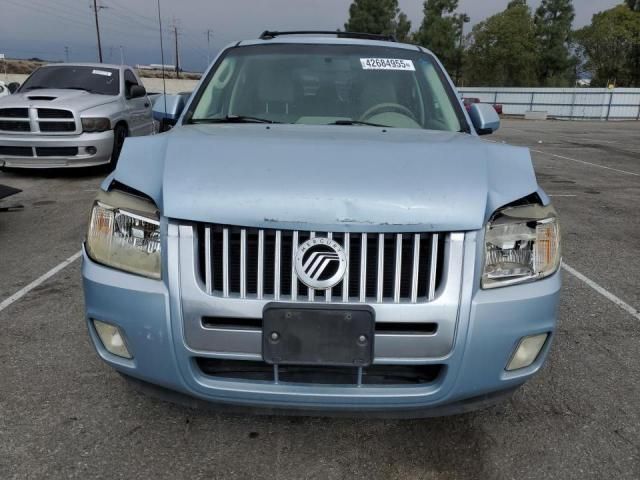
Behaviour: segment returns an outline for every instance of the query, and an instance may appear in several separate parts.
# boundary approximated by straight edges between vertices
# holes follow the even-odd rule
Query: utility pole
[[[178,30],[176,22],[174,17],[174,22],[173,27],[175,42],[175,60],[176,78],[180,78],[180,69],[179,58],[178,37]]]
[[[121,44],[119,48],[120,49],[120,53],[121,65],[124,65],[124,48]]]
[[[207,30],[206,34],[207,36],[207,69],[210,64],[210,46],[211,30]]]
[[[98,45],[99,61],[101,63],[103,63],[102,49],[101,42],[99,26],[98,13],[98,9],[102,9],[107,7],[97,5],[97,0],[93,0],[93,7],[95,19],[97,38]]]
[[[68,46],[65,46],[64,49],[65,53],[65,57],[67,64],[69,61],[69,56],[70,50]]]
[[[464,28],[464,24],[470,22],[470,17],[466,14],[459,14],[459,30],[460,28],[459,37],[459,43],[457,55],[457,60],[456,73],[455,78],[456,86],[460,86],[460,81],[463,56],[463,50]]]

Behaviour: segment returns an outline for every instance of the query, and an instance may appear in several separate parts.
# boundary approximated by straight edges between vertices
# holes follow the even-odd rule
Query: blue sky
[[[201,70],[206,66],[208,54],[212,56],[221,48],[232,41],[255,37],[265,29],[333,29],[342,27],[347,18],[351,0],[161,0],[165,34],[165,63],[173,63],[173,38],[168,31],[173,23],[177,25],[183,66],[190,70]],[[97,57],[95,26],[93,12],[90,7],[91,0],[0,0],[0,52],[10,57],[28,58],[37,57],[53,60],[64,60],[65,46],[69,47],[70,61],[95,61]],[[120,63],[120,46],[123,47],[125,62],[134,65],[138,63],[160,63],[159,36],[157,21],[156,0],[100,0],[97,4],[103,7],[99,12],[104,60],[116,63]],[[505,8],[509,0],[460,0],[459,10],[469,13],[473,24]],[[577,27],[589,22],[592,14],[618,4],[621,0],[574,0]],[[422,18],[422,0],[399,0],[400,6],[407,14],[416,29]],[[207,49],[207,30],[211,31],[211,48]],[[541,0],[529,0],[530,5],[535,8]]]

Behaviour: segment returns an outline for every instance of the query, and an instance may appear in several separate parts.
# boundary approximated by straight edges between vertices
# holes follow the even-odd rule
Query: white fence
[[[568,119],[634,120],[640,120],[640,88],[618,88],[614,89],[600,88],[505,88],[483,87],[464,87],[458,89],[464,97],[479,98],[481,102],[502,104],[504,115],[523,115],[528,111],[546,111],[549,117]]]

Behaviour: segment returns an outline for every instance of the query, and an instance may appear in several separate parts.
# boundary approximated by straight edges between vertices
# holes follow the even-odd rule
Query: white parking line
[[[0,312],[1,312],[47,280],[68,266],[76,260],[81,257],[83,251],[79,251],[32,282],[17,292],[0,303]]]
[[[550,194],[547,196],[552,197],[577,197],[577,195],[575,194]]]
[[[576,162],[609,170],[614,171],[621,173],[640,177],[640,173],[631,172],[610,167],[573,158],[555,154],[534,149],[530,148],[531,151],[534,152],[562,159]]]
[[[639,321],[640,319],[640,312],[595,282],[563,262],[562,267],[569,273],[585,283],[590,287],[609,300],[630,314]]]
[[[32,282],[5,300],[0,303],[0,312],[19,300],[31,291],[53,276],[67,267],[82,256],[82,251],[79,251]],[[562,268],[583,282],[613,303],[617,305],[638,320],[640,320],[640,312],[598,284],[563,262]]]

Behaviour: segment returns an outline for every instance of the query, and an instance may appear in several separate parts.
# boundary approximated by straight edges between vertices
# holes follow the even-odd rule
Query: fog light
[[[118,327],[98,320],[93,320],[93,323],[102,343],[106,350],[115,355],[121,357],[131,359],[132,357],[127,348],[122,335]]]
[[[85,148],[86,153],[90,155],[95,155],[97,152],[97,148],[93,146],[90,146]]]
[[[522,338],[519,344],[506,369],[508,371],[512,371],[530,366],[537,358],[546,341],[548,333],[541,334]]]

